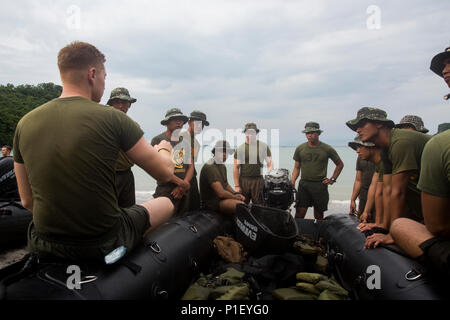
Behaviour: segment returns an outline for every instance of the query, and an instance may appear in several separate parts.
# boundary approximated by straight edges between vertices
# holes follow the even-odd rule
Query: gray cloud
[[[361,106],[382,106],[395,122],[406,114],[417,114],[423,117],[426,126],[434,133],[439,123],[450,120],[449,105],[441,98],[449,90],[442,80],[429,71],[429,63],[433,55],[450,45],[450,31],[447,14],[450,8],[448,1],[372,1],[204,1],[191,2],[181,1],[70,1],[10,2],[3,4],[1,13],[0,56],[0,83],[24,84],[52,81],[59,83],[56,56],[59,49],[75,39],[93,43],[107,55],[107,86],[103,102],[107,101],[111,88],[125,85],[138,100],[128,114],[140,123],[149,138],[163,130],[159,122],[168,108],[176,106],[188,114],[194,107],[207,113],[212,126],[222,129],[243,127],[246,122],[256,122],[260,128],[279,128],[281,145],[295,145],[305,140],[301,132],[305,122],[312,120],[319,121],[324,130],[322,139],[328,143],[344,145],[354,135],[343,123],[354,116]],[[381,8],[381,30],[367,30],[367,7],[373,3]],[[72,15],[67,9],[74,4],[81,9],[79,29],[69,28],[67,24]]]

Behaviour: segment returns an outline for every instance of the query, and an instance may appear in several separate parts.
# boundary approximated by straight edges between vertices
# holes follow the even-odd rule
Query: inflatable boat
[[[304,219],[295,219],[301,233],[310,235],[316,239],[323,238],[326,244],[329,263],[338,282],[351,293],[354,299],[361,300],[434,300],[449,299],[448,286],[445,281],[416,261],[406,256],[401,249],[394,245],[385,246],[374,249],[364,249],[366,236],[357,229],[357,219],[346,214],[334,214],[321,221]]]
[[[193,278],[208,265],[216,253],[213,244],[213,240],[216,236],[230,232],[232,228],[232,220],[215,212],[191,212],[188,216],[169,221],[159,227],[147,236],[142,243],[129,254],[111,265],[101,264],[91,264],[62,261],[38,261],[36,257],[30,255],[19,262],[0,270],[0,300],[6,299],[17,300],[29,299],[36,300],[44,299],[71,300],[95,300],[100,299],[113,300],[146,299],[154,300],[163,299],[179,299],[190,284]]]

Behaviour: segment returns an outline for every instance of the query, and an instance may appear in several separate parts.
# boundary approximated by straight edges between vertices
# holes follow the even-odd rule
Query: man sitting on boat
[[[450,276],[450,156],[450,130],[444,130],[444,126],[440,126],[437,134],[425,146],[421,160],[422,166],[418,187],[421,191],[423,213],[425,225],[409,219],[398,219],[393,223],[391,228],[392,236],[400,247],[413,258],[418,258],[443,274]],[[450,47],[444,52],[434,56],[430,69],[444,78],[450,88]]]
[[[242,194],[235,192],[233,188],[229,185],[227,178],[227,172],[225,163],[229,155],[234,153],[227,141],[218,141],[212,151],[214,157],[205,163],[201,170],[200,177],[200,190],[202,205],[203,209],[217,211],[226,214],[234,214],[236,210],[236,205],[240,203],[244,203],[245,198]]]
[[[348,121],[347,124],[351,129],[359,133],[362,141],[369,141],[374,143],[377,147],[382,148],[381,158],[383,162],[384,178],[388,175],[391,175],[391,182],[389,202],[388,209],[384,211],[384,215],[389,227],[395,219],[407,216],[419,222],[423,220],[420,198],[420,193],[417,187],[417,183],[420,171],[420,160],[423,149],[430,136],[416,131],[398,129],[394,128],[394,122],[388,119],[386,112],[380,109],[364,107],[359,110],[356,119]],[[380,243],[387,244],[392,244],[394,241],[390,234],[378,233],[368,237],[365,246],[366,248],[377,247]]]
[[[115,166],[120,150],[124,151],[129,158],[157,180],[168,181],[173,173],[170,143],[164,142],[153,148],[144,138],[142,129],[123,112],[99,104],[105,88],[105,56],[95,47],[88,43],[76,41],[61,49],[58,55],[58,63],[63,89],[60,97],[44,104],[25,115],[18,123],[14,138],[14,164],[22,205],[33,213],[33,222],[29,229],[28,240],[29,249],[40,257],[53,256],[73,260],[104,260],[107,255],[118,247],[125,247],[127,254],[140,242],[145,231],[158,226],[170,218],[174,207],[168,198],[155,199],[127,208],[119,208],[115,186]]]

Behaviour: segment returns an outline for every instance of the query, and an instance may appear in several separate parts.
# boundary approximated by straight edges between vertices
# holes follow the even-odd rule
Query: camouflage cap
[[[228,153],[229,154],[233,154],[234,152],[235,151],[231,148],[229,143],[225,140],[221,140],[217,141],[214,147],[211,152],[214,154],[216,153],[214,152],[218,150],[223,152],[224,151]]]
[[[245,126],[244,130],[243,131],[244,134],[247,130],[251,130],[252,129],[256,131],[257,134],[260,130],[258,129],[256,124],[254,123],[247,123]]]
[[[171,118],[181,118],[183,119],[183,123],[185,123],[188,121],[188,117],[182,113],[180,109],[176,108],[172,108],[167,111],[165,117],[161,122],[162,125],[166,125]]]
[[[319,123],[313,122],[308,122],[305,125],[305,129],[301,132],[305,133],[314,132],[322,132],[324,131],[320,130],[320,126]]]
[[[445,51],[440,53],[433,57],[433,58],[430,65],[430,69],[439,76],[443,78],[443,76],[442,72],[445,66],[443,62],[447,59],[450,58],[450,47],[448,47],[444,50]]]
[[[406,125],[412,125],[415,129],[416,131],[424,133],[427,133],[429,130],[424,127],[424,125],[423,121],[420,116],[412,115],[405,115],[400,121],[400,123],[396,124],[395,127],[397,128],[401,128],[405,126]]]
[[[450,129],[450,123],[442,123],[438,125],[438,129],[437,134],[438,134]]]
[[[387,114],[384,110],[377,108],[367,107],[363,107],[358,111],[356,119],[350,120],[346,122],[347,125],[351,130],[356,131],[359,126],[360,121],[364,120],[385,122],[388,126],[392,128],[396,124],[391,120],[387,119]]]
[[[111,91],[110,97],[107,103],[109,105],[112,100],[116,99],[125,100],[130,102],[133,103],[137,101],[136,99],[131,97],[128,90],[126,88],[118,87],[120,88],[116,88]]]
[[[358,146],[369,147],[375,147],[375,144],[371,142],[367,141],[368,142],[363,142],[361,139],[360,135],[358,134],[354,139],[354,141],[348,143],[348,146],[355,150],[355,152]]]
[[[197,120],[202,121],[205,126],[209,126],[209,122],[207,120],[206,114],[200,111],[196,110],[193,110],[190,115],[189,120]]]

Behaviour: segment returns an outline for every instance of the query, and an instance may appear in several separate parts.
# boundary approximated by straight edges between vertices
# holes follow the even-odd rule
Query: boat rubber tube
[[[80,290],[70,286],[71,282],[70,263],[65,262],[40,262],[34,268],[30,262],[31,273],[22,268],[23,276],[19,279],[9,280],[17,276],[0,271],[0,293],[3,289],[3,299],[55,299],[59,300],[74,299],[100,299],[115,300],[138,299],[179,299],[191,283],[192,279],[207,267],[216,253],[213,244],[213,238],[232,231],[232,219],[213,212],[191,212],[188,216],[175,219],[165,223],[149,234],[137,248],[114,264],[108,265],[104,264],[100,265],[81,263],[75,266],[81,270],[81,279]]]
[[[20,202],[10,201],[8,202],[0,202],[0,249],[6,249],[12,246],[26,243],[27,237],[27,230],[30,223],[32,219],[32,213],[21,206]]]
[[[307,233],[324,238],[327,244],[328,256],[331,267],[342,286],[353,294],[355,299],[368,300],[430,300],[449,299],[447,291],[442,285],[442,279],[438,279],[422,265],[417,261],[399,253],[400,249],[391,250],[389,245],[372,249],[364,249],[366,237],[356,228],[357,222],[348,215],[342,214],[329,215],[324,221],[313,224],[309,221],[301,221],[304,219],[296,219],[301,233]]]

